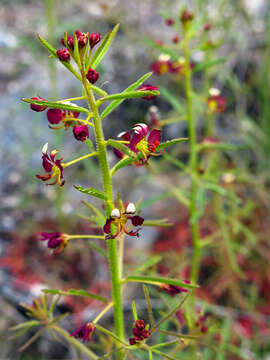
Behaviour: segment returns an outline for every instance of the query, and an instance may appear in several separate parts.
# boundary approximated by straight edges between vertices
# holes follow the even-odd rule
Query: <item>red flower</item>
[[[72,333],[69,335],[77,338],[82,338],[83,342],[91,340],[94,330],[95,332],[95,327],[93,323],[89,322],[80,327]]]
[[[88,71],[87,75],[86,76],[88,80],[91,84],[93,84],[97,81],[99,77],[99,73],[95,71],[96,70],[90,68]]]
[[[151,69],[155,75],[160,75],[164,74],[170,71],[171,64],[170,57],[166,55],[161,55],[158,60],[153,63],[152,62]]]
[[[158,91],[158,87],[157,86],[153,86],[148,84],[143,84],[143,86],[142,84],[138,90],[145,91]],[[143,97],[143,99],[148,100],[152,100],[158,96],[156,95],[149,95],[151,96],[147,96]]]
[[[59,124],[61,121],[62,123],[60,126],[56,127],[48,126],[52,129],[57,130],[62,128],[65,127],[65,130],[69,130],[68,129],[74,122],[75,124],[75,120],[80,114],[81,113],[74,111],[68,111],[57,109],[49,109],[47,112],[47,117],[49,124]],[[70,104],[72,103],[66,102],[66,104]],[[71,105],[75,106],[75,103]]]
[[[87,125],[81,125],[77,126],[74,126],[73,129],[73,134],[76,140],[81,141],[83,141],[82,142],[86,140],[86,138],[89,138],[89,134],[88,127]]]
[[[41,232],[40,235],[40,241],[48,241],[47,245],[49,249],[54,249],[53,255],[54,254],[58,254],[62,252],[67,245],[68,244],[68,240],[67,235],[59,232],[45,233],[47,232]]]
[[[135,230],[129,230],[126,228],[126,224],[128,220],[130,220],[133,226],[140,226],[143,224],[144,220],[142,217],[134,215],[136,213],[136,209],[134,204],[132,203],[128,203],[126,207],[126,208],[119,210],[118,208],[114,208],[111,213],[110,217],[107,220],[103,228],[104,233],[109,234],[105,236],[108,239],[113,239],[117,237],[121,231],[123,231],[128,235],[133,236],[137,236],[138,238],[139,234],[140,228],[134,231]],[[111,232],[111,224],[114,224],[116,227],[116,233],[113,235]]]
[[[46,185],[55,185],[58,181],[58,185],[63,186],[65,182],[63,179],[63,167],[61,162],[63,158],[56,160],[55,157],[57,155],[58,151],[56,150],[52,150],[49,156],[47,152],[48,150],[48,143],[47,143],[43,146],[42,151],[43,155],[42,156],[42,163],[43,167],[46,172],[47,173],[42,175],[38,174],[36,176],[37,178],[43,180],[41,181],[46,181],[52,179],[53,177],[57,177],[53,183],[52,183]]]
[[[70,59],[70,53],[68,49],[65,48],[57,50],[57,55],[60,61],[69,61]]]
[[[207,105],[211,113],[220,113],[225,111],[226,107],[226,99],[225,97],[220,95],[220,93],[218,89],[211,89],[210,91],[210,95],[207,100]]]
[[[150,156],[159,156],[160,154],[155,152],[160,143],[161,131],[155,129],[150,132],[147,139],[146,139],[149,129],[147,124],[139,123],[134,126],[130,132],[122,132],[117,136],[120,137],[125,141],[129,141],[128,147],[134,152],[137,153],[141,152],[143,155],[143,159],[140,159],[141,162],[134,164],[138,166],[145,164]],[[120,151],[115,151],[115,154],[122,159],[123,155]]]
[[[90,33],[88,34],[89,38],[90,47],[93,48],[96,44],[100,42],[101,38],[101,35],[98,33],[92,32],[94,33]]]
[[[41,112],[45,110],[47,107],[44,105],[30,104],[30,108],[35,111],[37,112]],[[39,96],[36,97],[32,97],[29,99],[40,101],[47,101]]]

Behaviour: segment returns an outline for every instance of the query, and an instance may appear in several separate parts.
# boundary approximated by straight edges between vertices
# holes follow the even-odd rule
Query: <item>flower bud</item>
[[[168,18],[165,20],[166,24],[166,25],[171,26],[174,24],[174,20],[172,18]]]
[[[212,27],[210,23],[205,23],[203,29],[205,30],[203,31],[207,31],[211,30],[211,26]]]
[[[63,111],[59,109],[56,109],[52,108],[54,109],[49,109],[47,112],[47,118],[49,123],[52,124],[56,124],[60,123],[63,117]]]
[[[64,48],[65,49],[61,49],[57,50],[57,55],[60,61],[69,61],[70,59],[70,53],[68,49]]]
[[[87,75],[86,76],[88,80],[91,84],[93,84],[97,81],[99,77],[99,73],[95,71],[96,70],[90,68],[88,71]]]
[[[101,35],[99,33],[95,33],[95,32],[93,33],[89,33],[89,39],[90,47],[93,48],[96,44],[100,42],[101,38]]]
[[[194,14],[186,9],[185,9],[181,12],[180,19],[181,21],[184,25],[192,21],[194,17]]]
[[[33,111],[40,112],[44,111],[47,107],[44,105],[30,104],[30,107]],[[32,100],[45,101],[47,101],[39,96],[36,97],[31,97]]]
[[[79,48],[82,48],[87,44],[88,40],[89,40],[87,35],[86,34],[82,34],[82,35],[78,37],[78,44]]]
[[[73,129],[73,134],[76,140],[84,142],[89,136],[88,126],[86,125],[81,125],[79,126],[74,126]]]
[[[74,49],[74,38],[72,36],[68,35],[67,36],[67,45],[72,49]],[[62,45],[65,46],[66,46],[65,44],[64,37],[62,37],[61,40]]]
[[[178,36],[175,36],[172,38],[172,42],[176,44],[179,43],[180,39]]]
[[[158,91],[158,87],[157,86],[153,86],[148,84],[144,84],[137,90],[146,91]],[[143,97],[143,99],[148,100],[152,100],[158,96],[156,95],[151,95]]]

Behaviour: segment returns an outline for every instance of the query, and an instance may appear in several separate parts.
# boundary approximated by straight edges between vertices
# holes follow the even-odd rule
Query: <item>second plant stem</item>
[[[184,54],[186,62],[185,87],[187,110],[187,116],[189,137],[190,149],[190,156],[189,165],[193,173],[197,173],[197,161],[196,136],[196,125],[194,116],[193,112],[192,89],[192,75],[190,65],[190,56],[189,45],[187,36],[186,36],[183,44],[184,50]],[[198,220],[193,221],[196,210],[196,203],[198,187],[197,180],[193,177],[191,177],[191,190],[190,205],[189,209],[191,224],[190,223],[193,247],[193,251],[191,273],[191,282],[197,283],[199,274],[200,260],[200,252],[199,231]]]
[[[93,113],[93,118],[99,163],[101,168],[104,190],[104,192],[107,198],[106,206],[107,216],[109,216],[113,208],[113,195],[111,179],[108,163],[106,147],[101,120],[93,93],[89,86],[84,69],[81,70],[83,86],[87,96],[87,100],[90,108]],[[118,250],[117,239],[108,239],[107,242],[109,255],[112,289],[112,295],[114,314],[114,319],[116,335],[122,340],[124,340],[124,324],[122,304],[121,285],[118,258]],[[123,359],[124,355],[122,351],[117,353],[117,357],[119,360]]]

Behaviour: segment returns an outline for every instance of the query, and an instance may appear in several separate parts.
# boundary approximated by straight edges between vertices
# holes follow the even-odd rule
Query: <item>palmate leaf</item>
[[[92,188],[85,188],[81,186],[75,185],[74,184],[74,188],[79,191],[85,194],[99,198],[103,200],[107,200],[107,196],[102,192],[99,190]]]
[[[107,52],[118,30],[120,25],[118,23],[113,29],[113,30],[107,33],[94,54],[89,65],[92,69],[96,69],[96,68],[99,64]]]
[[[38,34],[38,38],[40,42],[41,42],[43,46],[47,48],[47,49],[53,56],[54,57],[58,59],[57,52],[57,50],[43,38],[39,35]],[[65,61],[61,61],[61,62],[69,71],[73,73],[73,74],[77,79],[81,81],[81,77],[80,76],[73,67],[70,63],[70,62]]]
[[[194,289],[192,288],[197,288],[200,286],[190,283],[191,284],[187,284],[183,281],[177,279],[161,277],[149,276],[128,276],[127,278],[122,281],[125,282],[134,282],[149,283],[153,284],[154,283],[167,284],[179,286],[185,288],[189,288]]]
[[[22,98],[22,101],[28,103],[40,105],[44,105],[49,108],[54,108],[64,110],[66,110],[78,112],[82,112],[88,114],[89,114],[89,110],[85,108],[79,106],[75,106],[59,102],[55,102],[43,101],[35,100],[27,98]]]
[[[147,80],[152,74],[152,72],[148,72],[150,73],[147,73],[140,78],[134,83],[132,84],[122,92],[122,94],[133,91],[134,90],[143,84],[145,80]],[[103,119],[106,117],[115,109],[125,100],[123,99],[118,99],[113,101],[109,104],[101,114],[101,119]]]
[[[100,301],[105,303],[109,302],[104,297],[88,292],[84,290],[70,289],[66,291],[54,289],[44,289],[41,291],[47,294],[73,296],[80,296],[89,297]]]

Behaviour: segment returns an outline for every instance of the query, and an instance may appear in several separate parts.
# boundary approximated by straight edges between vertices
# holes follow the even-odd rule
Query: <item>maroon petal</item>
[[[49,158],[47,154],[43,154],[42,159],[42,165],[43,167],[46,172],[51,172],[53,167],[53,166],[49,160]]]
[[[135,215],[137,216],[134,216],[130,217],[130,219],[133,225],[136,226],[141,226],[143,224],[144,220],[142,217]]]
[[[130,141],[130,137],[131,139],[130,134],[129,132],[123,132],[119,134],[118,133],[118,137],[120,137],[125,141]]]
[[[120,159],[122,159],[124,155],[122,152],[117,149],[113,148],[113,150],[116,156]]]
[[[51,179],[51,174],[45,174],[41,175],[39,174],[34,175],[39,179],[43,181],[47,181],[47,180]]]
[[[162,131],[158,130],[155,129],[151,131],[148,138],[148,144],[154,145],[157,146],[160,144],[161,136],[161,132]]]
[[[134,134],[130,142],[130,146],[129,144],[130,149],[136,153],[139,151],[136,149],[136,145],[143,139],[143,134],[141,133],[134,133]]]
[[[147,134],[149,129],[147,124],[143,123],[139,123],[135,125],[132,130],[135,133],[143,134],[142,135],[144,138]]]
[[[105,225],[104,224],[103,231],[107,234],[109,234],[111,231],[111,224],[113,220],[114,219],[110,218],[108,220],[107,218]]]
[[[140,229],[134,230],[136,231],[132,230],[128,232],[126,233],[131,236],[135,236],[139,237],[139,231],[142,229],[138,228]]]

